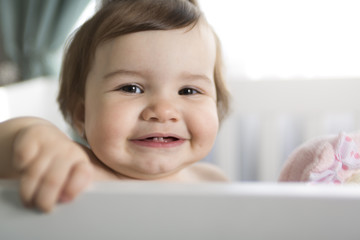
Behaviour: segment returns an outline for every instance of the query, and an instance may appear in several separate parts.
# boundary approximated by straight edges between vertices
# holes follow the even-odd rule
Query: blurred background
[[[232,115],[224,122],[214,151],[204,160],[216,163],[225,170],[234,181],[274,181],[288,155],[301,143],[315,136],[327,134],[336,134],[341,131],[355,131],[359,129],[359,103],[360,73],[360,0],[198,0],[205,15],[218,34],[222,43],[226,70],[226,78],[233,96]],[[55,122],[60,128],[70,131],[59,114],[55,100],[57,92],[57,80],[62,58],[62,53],[66,40],[73,31],[96,12],[102,0],[0,0],[0,87],[0,117],[0,121],[20,115],[37,115]]]
[[[299,79],[307,79],[352,78],[360,76],[359,66],[360,62],[360,31],[358,31],[360,20],[358,12],[360,5],[359,0],[206,0],[198,0],[210,23],[215,29],[222,41],[228,76],[238,80]],[[99,6],[102,0],[0,0],[0,27],[1,31],[0,46],[0,83],[4,84],[15,81],[33,78],[44,75],[57,75],[60,65],[60,61],[64,42],[68,35],[88,18],[92,16]]]

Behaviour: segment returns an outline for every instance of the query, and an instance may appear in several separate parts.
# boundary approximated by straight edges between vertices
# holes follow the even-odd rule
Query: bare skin
[[[79,145],[70,139],[55,126],[43,119],[26,117],[27,118],[19,118],[0,123],[0,154],[0,178],[5,179],[19,179],[20,183],[20,196],[25,206],[38,208],[45,212],[50,212],[58,202],[67,202],[72,200],[87,188],[86,187],[94,181],[111,180],[136,180],[116,172],[106,166],[100,161],[96,157],[87,147]],[[189,182],[218,181],[226,181],[226,178],[216,167],[206,164],[197,164],[184,169],[173,175],[153,180],[162,181]]]
[[[82,147],[75,143],[57,128],[48,122],[44,120],[36,118],[19,118],[0,123],[0,149],[1,167],[0,178],[18,178],[20,181],[20,193],[22,201],[27,206],[35,206],[46,212],[51,210],[57,201],[70,201],[92,181],[94,168],[91,165],[87,154]]]

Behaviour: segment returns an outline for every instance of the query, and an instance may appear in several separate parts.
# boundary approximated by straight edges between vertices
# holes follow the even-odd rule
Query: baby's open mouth
[[[179,139],[175,137],[149,137],[144,139],[143,139],[140,141],[153,142],[165,143],[172,142],[180,140]]]
[[[186,140],[186,139],[180,137],[174,134],[161,134],[163,133],[158,134],[154,133],[156,134],[150,134],[139,137],[132,140],[131,141],[137,145],[145,147],[158,148],[170,148],[179,146],[183,144]]]

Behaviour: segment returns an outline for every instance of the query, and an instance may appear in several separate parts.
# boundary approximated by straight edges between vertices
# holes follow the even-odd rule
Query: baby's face
[[[193,29],[183,29],[164,31],[149,31],[134,33],[119,37],[104,43],[98,47],[92,67],[87,80],[85,100],[85,131],[88,142],[96,156],[104,163],[115,171],[133,178],[150,179],[165,177],[206,156],[212,148],[218,129],[218,120],[216,100],[216,91],[213,77],[216,54],[215,40],[210,30],[201,24],[197,24]]]

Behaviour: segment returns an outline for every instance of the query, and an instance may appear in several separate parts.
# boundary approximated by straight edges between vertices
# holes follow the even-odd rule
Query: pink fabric
[[[355,173],[360,172],[360,134],[355,134],[349,135],[342,133],[337,137],[322,137],[308,142],[299,147],[289,158],[280,174],[279,181],[301,181],[317,183],[342,184]]]

